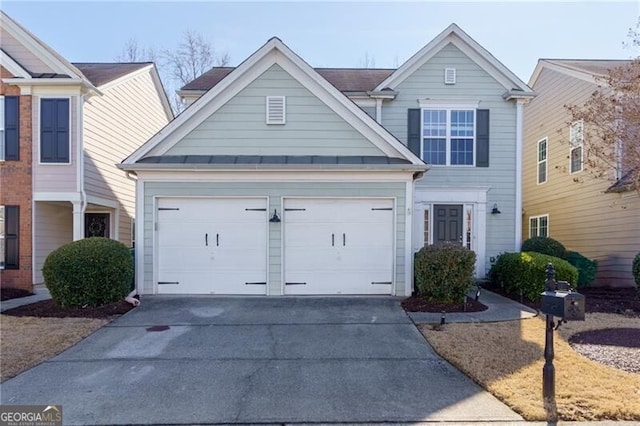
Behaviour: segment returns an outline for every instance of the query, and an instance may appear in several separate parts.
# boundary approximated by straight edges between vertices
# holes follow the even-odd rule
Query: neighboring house
[[[607,75],[607,70],[631,62],[622,60],[590,60],[540,59],[529,82],[537,96],[528,107],[525,116],[525,130],[523,200],[524,218],[522,232],[524,239],[534,236],[548,236],[560,241],[570,250],[577,251],[590,258],[598,260],[597,285],[634,286],[631,270],[633,258],[640,249],[640,198],[637,192],[622,183],[612,169],[610,176],[597,180],[584,168],[583,135],[581,122],[570,123],[571,117],[565,105],[582,105],[602,82],[597,77]]]
[[[478,255],[476,275],[484,278],[492,257],[520,246],[520,193],[519,189],[522,105],[534,95],[531,89],[460,29],[453,24],[398,69],[313,69],[278,39],[274,37],[236,68],[215,68],[184,87],[180,93],[191,105],[176,119],[123,162],[121,169],[137,173],[137,286],[140,293],[251,294],[365,294],[410,295],[413,289],[413,254],[424,245],[448,240],[472,248]]]
[[[71,64],[4,13],[0,13],[0,55],[1,73],[0,96],[0,284],[4,287],[13,287],[31,290],[33,284],[43,282],[41,269],[48,254],[63,244],[90,236],[103,236],[119,240],[128,245],[132,244],[135,194],[135,183],[114,166],[170,121],[173,116],[153,63],[111,64]]]

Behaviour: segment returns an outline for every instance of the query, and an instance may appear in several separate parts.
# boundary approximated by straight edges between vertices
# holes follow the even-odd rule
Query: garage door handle
[[[216,246],[219,246],[219,234],[216,234]]]
[[[331,242],[332,240],[332,246],[336,245],[335,244],[335,236],[332,232]]]
[[[205,246],[208,246],[208,233],[205,233]]]
[[[343,233],[343,246],[346,246],[346,235],[347,234]]]

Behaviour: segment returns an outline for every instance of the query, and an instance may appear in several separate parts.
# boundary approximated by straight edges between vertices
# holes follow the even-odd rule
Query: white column
[[[377,123],[382,124],[382,99],[380,98],[376,98],[376,121]]]
[[[517,99],[516,108],[516,154],[515,162],[516,166],[515,175],[515,189],[516,193],[515,204],[515,237],[514,246],[516,252],[520,250],[522,243],[522,181],[523,129],[523,107],[527,100],[523,99]]]
[[[84,238],[84,207],[81,201],[72,202],[73,206],[73,242]]]
[[[410,296],[412,293],[414,285],[413,280],[413,272],[414,268],[413,261],[413,227],[414,197],[414,182],[412,180],[406,182],[405,193],[405,236],[404,240],[405,244],[405,283],[404,296]],[[399,296],[398,291],[394,290],[394,295]]]

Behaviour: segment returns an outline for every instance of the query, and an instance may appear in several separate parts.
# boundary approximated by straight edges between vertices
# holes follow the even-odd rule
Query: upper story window
[[[549,225],[549,214],[543,215],[530,217],[529,221],[529,237],[548,237],[549,235],[548,229]]]
[[[0,96],[0,161],[11,160],[15,161],[19,160],[19,96]]]
[[[41,99],[40,118],[40,163],[70,163],[70,107],[68,98],[57,99],[57,98]]]
[[[570,129],[570,172],[573,173],[582,171],[583,167],[583,159],[584,125],[583,121],[578,121],[571,124]]]
[[[548,142],[547,138],[538,141],[537,154],[537,183],[540,184],[547,182],[547,146]]]
[[[422,158],[426,163],[434,165],[458,165],[473,166],[475,162],[475,142],[476,136],[475,131],[476,109],[423,109],[422,116],[423,123],[422,130],[423,141],[422,148]]]

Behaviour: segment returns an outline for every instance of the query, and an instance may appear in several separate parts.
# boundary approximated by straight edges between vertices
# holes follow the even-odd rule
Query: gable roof
[[[371,91],[381,82],[395,71],[395,69],[369,69],[347,68],[314,68],[314,70],[340,91],[345,92],[362,92]],[[194,80],[188,83],[179,90],[183,91],[207,91],[216,85],[236,68],[233,67],[214,67]]]
[[[134,164],[145,157],[162,155],[216,111],[235,95],[273,65],[277,64],[378,148],[387,156],[406,159],[415,170],[426,170],[426,165],[403,144],[345,96],[292,51],[279,38],[272,38],[169,124],[125,160],[119,167],[129,170],[136,170]]]
[[[521,97],[530,98],[534,96],[533,90],[491,54],[454,23],[448,27],[402,65],[392,74],[378,85],[374,90],[394,89],[437,53],[449,44],[453,44],[501,84],[512,97]]]
[[[596,83],[596,77],[605,76],[612,69],[630,64],[633,60],[622,60],[618,59],[614,60],[586,59],[558,59],[540,58],[529,81],[530,86],[534,85],[543,69],[546,68],[584,80]]]
[[[98,87],[131,73],[149,66],[153,64],[152,62],[143,62],[139,63],[73,63],[91,83]]]

